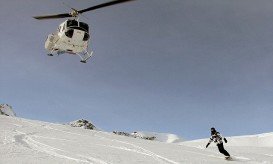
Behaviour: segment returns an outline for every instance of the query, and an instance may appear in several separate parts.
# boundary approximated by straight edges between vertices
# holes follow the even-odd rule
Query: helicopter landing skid
[[[79,62],[86,63],[87,63],[87,60],[92,57],[93,53],[93,51],[89,52],[91,53],[87,52],[82,56],[80,54],[76,54],[81,58],[81,61]]]

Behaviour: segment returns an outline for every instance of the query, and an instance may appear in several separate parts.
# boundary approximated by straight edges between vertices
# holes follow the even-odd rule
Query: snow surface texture
[[[248,136],[228,138],[229,142],[226,147],[233,157],[233,161],[226,161],[223,156],[218,152],[216,147],[210,147],[206,150],[204,147],[208,139],[188,142],[183,142],[174,144],[151,141],[128,137],[121,136],[110,133],[71,127],[70,125],[65,125],[42,122],[13,117],[0,116],[0,164],[30,164],[34,163],[45,164],[53,163],[62,164],[74,163],[115,164],[174,164],[205,163],[209,164],[230,163],[262,163],[266,164],[273,163],[273,147],[268,145],[272,143],[272,133],[255,136]],[[243,146],[231,146],[241,143],[242,139],[244,141]],[[256,143],[262,143],[262,145],[256,146]],[[263,144],[267,146],[264,148]]]
[[[13,117],[17,116],[16,115],[11,106],[7,104],[0,104],[0,115],[5,115]]]

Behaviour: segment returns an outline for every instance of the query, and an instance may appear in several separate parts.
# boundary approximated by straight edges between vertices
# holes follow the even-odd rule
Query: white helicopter
[[[47,39],[45,43],[45,49],[49,52],[48,56],[53,56],[54,53],[58,55],[68,53],[68,54],[77,55],[81,58],[81,63],[86,63],[88,59],[92,57],[93,51],[88,51],[90,36],[89,27],[87,23],[79,21],[79,15],[86,12],[113,5],[130,1],[134,0],[115,0],[108,2],[104,3],[81,10],[77,10],[73,8],[71,13],[66,13],[53,15],[37,16],[33,17],[38,20],[51,19],[66,18],[70,17],[74,19],[69,19],[60,24],[56,32],[48,35]]]

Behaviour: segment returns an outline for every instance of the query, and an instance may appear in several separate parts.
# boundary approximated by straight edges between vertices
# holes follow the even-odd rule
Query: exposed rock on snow
[[[82,120],[77,120],[69,123],[70,126],[75,127],[80,127],[85,129],[96,130],[97,130],[95,126],[89,121],[84,119],[80,119]]]
[[[128,137],[138,138],[148,140],[154,140],[157,138],[154,136],[143,136],[136,134],[136,132],[130,134],[130,133],[125,132],[113,131],[114,134]]]
[[[133,137],[130,133],[117,131],[113,131],[114,134],[128,137]]]
[[[0,115],[4,115],[14,117],[16,117],[16,115],[11,106],[7,104],[0,104]]]
[[[164,133],[148,132],[142,132],[141,131],[132,133],[134,136],[138,136],[145,139],[146,138],[153,138],[153,140],[167,143],[173,143],[182,142],[185,140],[183,139],[178,136],[174,134]]]
[[[148,140],[153,140],[161,142],[170,143],[174,143],[181,142],[184,140],[180,138],[177,135],[165,133],[146,132],[135,132],[131,133],[123,132],[113,131],[114,134],[130,137],[143,139]]]

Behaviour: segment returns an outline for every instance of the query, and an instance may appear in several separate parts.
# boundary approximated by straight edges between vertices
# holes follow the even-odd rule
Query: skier
[[[219,151],[220,153],[224,154],[226,159],[230,159],[231,158],[229,153],[224,149],[223,141],[223,139],[226,144],[227,142],[226,138],[223,138],[220,134],[220,133],[216,131],[214,127],[212,127],[211,130],[211,136],[209,141],[207,145],[206,144],[206,149],[209,146],[212,141],[216,143]]]

